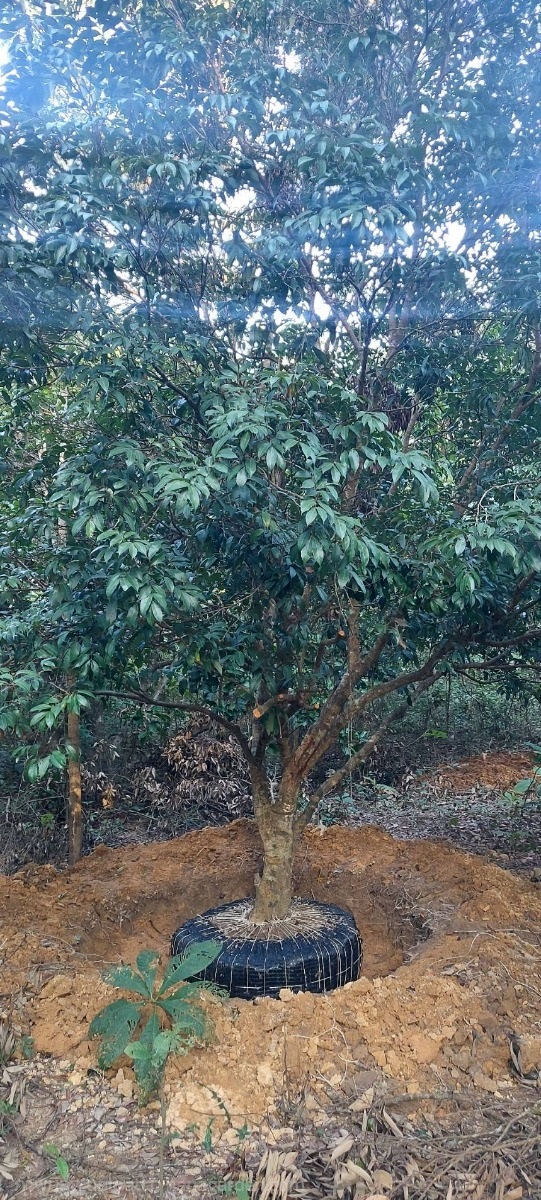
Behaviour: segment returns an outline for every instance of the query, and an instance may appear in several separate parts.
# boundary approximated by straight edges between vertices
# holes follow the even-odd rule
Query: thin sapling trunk
[[[68,862],[70,866],[75,864],[81,858],[82,852],[83,826],[82,789],[80,759],[80,727],[79,714],[70,711],[67,716],[67,740],[71,750],[67,770],[67,807],[68,829]]]

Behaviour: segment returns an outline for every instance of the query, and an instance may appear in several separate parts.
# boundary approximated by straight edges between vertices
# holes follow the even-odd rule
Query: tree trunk
[[[253,922],[261,924],[282,919],[287,916],[291,906],[293,883],[293,863],[299,834],[295,822],[300,784],[283,780],[279,796],[273,805],[267,788],[261,795],[254,797],[256,820],[264,851],[264,861],[261,877],[256,879],[256,897],[252,915]]]
[[[80,729],[79,714],[70,711],[67,716],[67,740],[74,753],[74,757],[68,759],[67,800],[68,832],[68,862],[71,867],[81,858],[82,850],[83,820],[82,795],[80,757]]]
[[[74,712],[67,712],[67,741],[73,751],[73,757],[68,758],[67,777],[67,814],[68,836],[68,863],[71,867],[81,858],[82,852],[83,820],[81,774],[80,763],[80,726],[79,715]],[[68,526],[64,520],[58,520],[58,540],[60,545],[65,547],[67,543]],[[75,676],[69,672],[66,677],[66,686],[68,692],[72,690],[75,684]]]

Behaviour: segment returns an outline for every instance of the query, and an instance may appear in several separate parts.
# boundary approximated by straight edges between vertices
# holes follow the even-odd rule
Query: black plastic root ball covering
[[[362,943],[353,916],[337,906],[295,899],[287,918],[263,925],[255,925],[250,919],[254,901],[244,899],[211,910],[186,922],[174,933],[171,943],[171,955],[183,954],[195,943],[207,940],[222,941],[222,950],[210,966],[195,978],[211,981],[235,997],[251,999],[259,995],[277,996],[282,988],[319,993],[327,992],[358,978],[362,960]]]

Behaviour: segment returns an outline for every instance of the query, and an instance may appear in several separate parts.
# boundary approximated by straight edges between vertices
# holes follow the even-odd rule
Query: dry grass
[[[321,1138],[300,1134],[298,1146],[266,1150],[256,1172],[251,1200],[322,1200],[329,1197],[345,1200],[430,1200],[538,1200],[541,1195],[541,1099],[525,1106],[510,1100],[483,1110],[471,1104],[466,1118],[449,1130],[429,1118],[419,1127],[399,1116],[400,1098],[394,1101],[392,1114],[382,1104],[360,1112],[356,1129],[349,1113],[341,1115],[352,1131],[342,1126],[334,1140],[323,1144]],[[437,1096],[438,1101],[464,1103],[464,1096],[447,1093]],[[404,1102],[411,1105],[412,1097],[404,1097]],[[460,1130],[465,1123],[471,1131]],[[435,1097],[425,1097],[424,1101],[434,1101]]]

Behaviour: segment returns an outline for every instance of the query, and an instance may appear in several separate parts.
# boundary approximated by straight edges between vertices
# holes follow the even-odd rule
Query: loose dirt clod
[[[461,1094],[475,1088],[492,1098],[510,1094],[516,1086],[538,1087],[540,1076],[541,987],[540,982],[541,898],[539,888],[479,859],[433,842],[399,841],[374,828],[334,828],[307,832],[297,859],[296,890],[299,895],[337,902],[353,911],[365,942],[363,978],[325,997],[283,991],[279,1000],[261,999],[255,1002],[206,1000],[214,1027],[214,1043],[172,1063],[166,1083],[170,1124],[180,1132],[194,1122],[203,1131],[212,1119],[216,1130],[280,1118],[284,1123],[307,1102],[324,1123],[329,1097],[339,1095],[354,1107],[379,1074],[392,1094],[408,1097]],[[51,868],[25,868],[13,877],[0,879],[0,934],[4,996],[11,993],[13,1015],[22,1030],[32,1033],[37,1050],[68,1059],[82,1076],[95,1064],[95,1047],[86,1040],[89,1021],[111,994],[98,975],[106,963],[132,960],[141,948],[154,947],[166,956],[171,931],[192,914],[250,893],[261,856],[257,834],[251,822],[239,821],[227,827],[201,830],[171,842],[110,850],[101,847],[71,870],[60,874]],[[124,1062],[112,1076],[123,1096],[131,1085],[130,1068]]]

